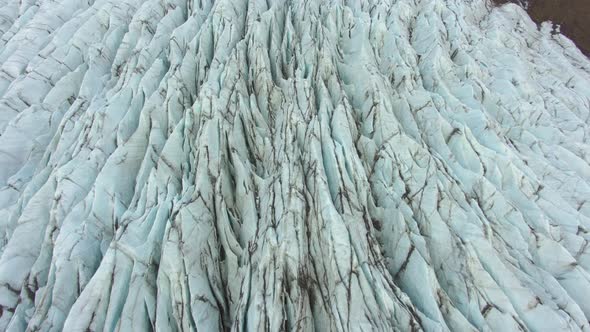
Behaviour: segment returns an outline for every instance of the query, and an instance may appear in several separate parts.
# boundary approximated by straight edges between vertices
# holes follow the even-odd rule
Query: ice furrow
[[[317,330],[536,331],[557,330],[590,331],[590,269],[589,150],[590,62],[567,38],[553,33],[546,24],[538,28],[520,7],[510,4],[495,8],[488,0],[348,1],[186,1],[182,0],[0,1],[0,330],[20,331],[145,330]]]

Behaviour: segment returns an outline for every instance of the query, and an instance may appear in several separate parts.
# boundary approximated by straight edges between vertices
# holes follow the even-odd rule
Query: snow
[[[164,0],[24,1],[0,0],[0,330],[18,331],[149,330],[409,330],[590,331],[590,204],[590,63],[567,37],[553,33],[548,23],[538,29],[522,8],[510,3],[498,8],[483,0],[250,1]]]

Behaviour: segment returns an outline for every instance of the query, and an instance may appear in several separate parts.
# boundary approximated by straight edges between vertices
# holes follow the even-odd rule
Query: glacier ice
[[[590,61],[568,40],[545,24],[538,28],[521,8],[512,4],[496,7],[486,0],[32,0],[0,0],[0,331],[278,330],[359,331],[363,330],[488,331],[590,331]]]

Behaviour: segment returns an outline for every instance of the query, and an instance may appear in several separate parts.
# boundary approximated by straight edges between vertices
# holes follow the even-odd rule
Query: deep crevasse
[[[512,4],[497,8],[482,0],[351,1],[279,0],[275,1],[93,0],[0,0],[0,330],[23,331],[142,330],[313,330],[322,331],[393,330],[574,330],[590,331],[590,233],[590,63],[565,36],[552,35],[549,24],[539,30],[522,9]]]

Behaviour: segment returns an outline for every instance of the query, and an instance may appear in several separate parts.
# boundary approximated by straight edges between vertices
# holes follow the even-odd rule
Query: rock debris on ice
[[[0,330],[19,331],[208,331],[225,330],[380,331],[405,330],[446,331],[590,331],[590,61],[565,37],[553,33],[548,23],[538,29],[522,8],[512,4],[494,8],[488,0],[218,0],[0,0]]]

